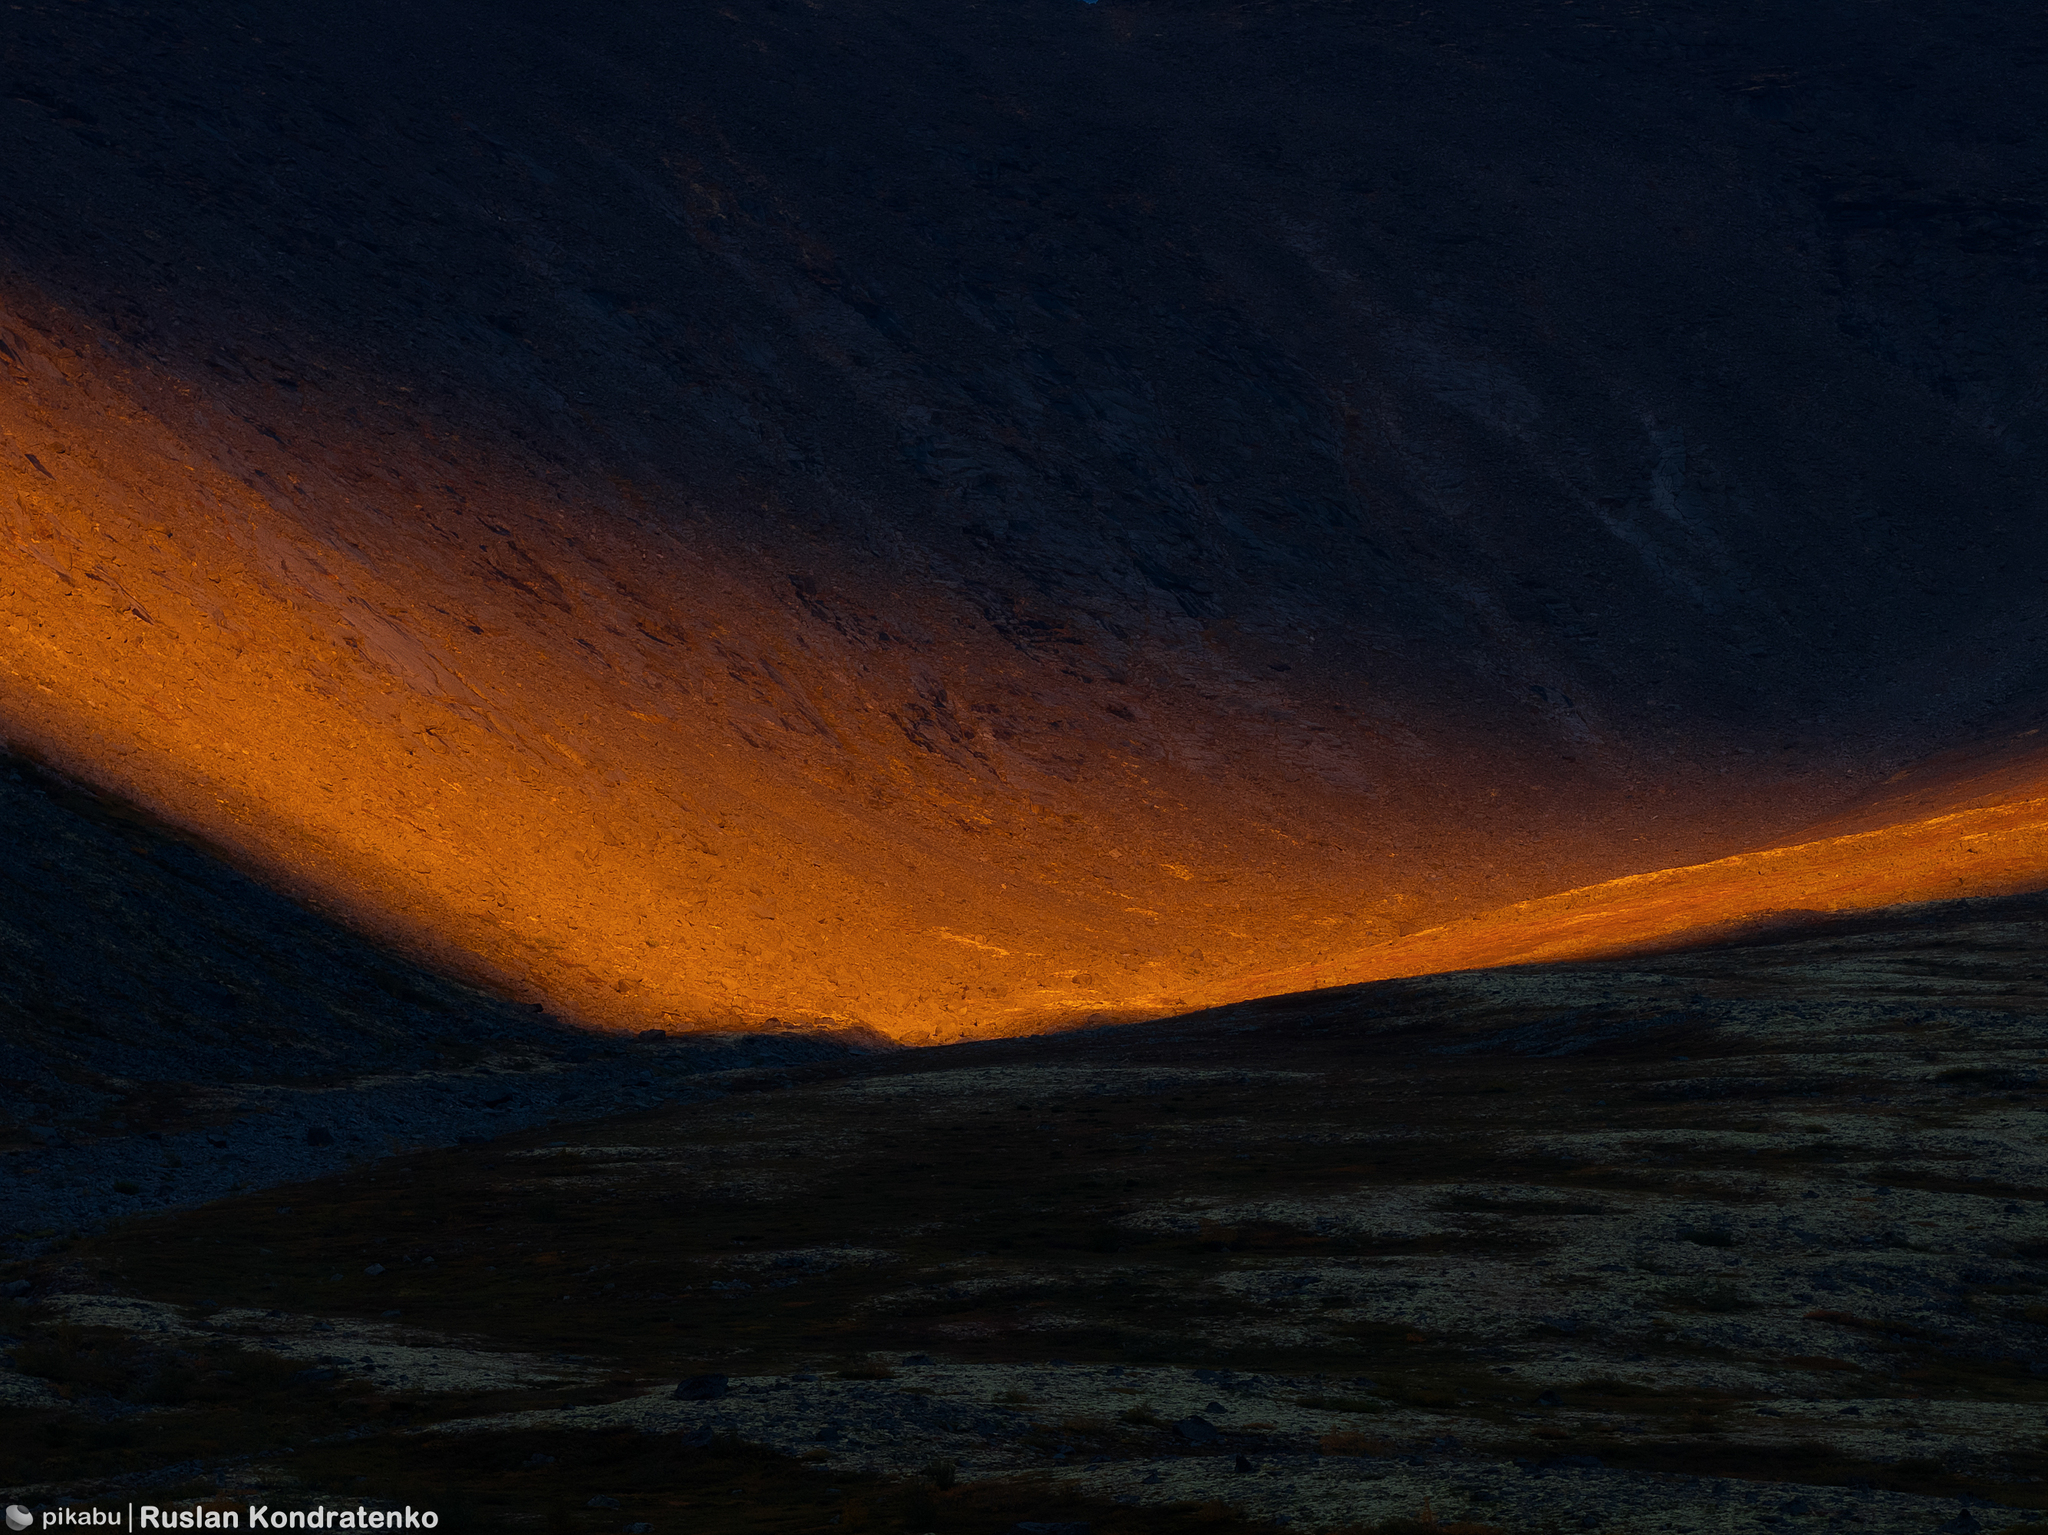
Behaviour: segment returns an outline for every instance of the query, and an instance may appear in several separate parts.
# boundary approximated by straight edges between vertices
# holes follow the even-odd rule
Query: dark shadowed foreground
[[[9,1272],[8,1481],[20,1497],[435,1500],[508,1530],[805,1530],[1000,1531],[1019,1519],[1089,1519],[1097,1530],[1413,1528],[1416,1517],[1509,1531],[1800,1528],[1823,1517],[1868,1531],[1994,1530],[2045,1510],[2048,1266],[2041,1114],[2042,902],[2014,900],[1908,910],[1756,945],[1622,963],[1470,973],[1278,998],[1164,1023],[723,1075],[702,1101],[412,1155],[26,1249]],[[142,1145],[130,1176],[157,1175]]]

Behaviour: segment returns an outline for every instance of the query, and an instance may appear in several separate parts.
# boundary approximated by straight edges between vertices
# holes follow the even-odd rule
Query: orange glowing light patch
[[[1664,755],[1654,787],[1624,743],[1559,753],[1548,715],[1493,719],[1448,711],[1429,682],[1378,681],[1371,707],[1241,659],[1229,624],[1132,616],[1120,639],[1021,650],[952,591],[790,575],[788,561],[656,514],[646,488],[570,484],[508,434],[485,442],[345,378],[256,406],[126,356],[74,319],[24,305],[0,320],[19,371],[0,401],[0,534],[8,557],[0,647],[7,743],[139,803],[272,883],[441,967],[602,1028],[863,1025],[912,1043],[1030,1031],[1376,976],[1604,952],[1797,906],[1826,910],[2039,883],[2040,798],[1764,852],[1828,808],[1824,789],[1732,777]]]

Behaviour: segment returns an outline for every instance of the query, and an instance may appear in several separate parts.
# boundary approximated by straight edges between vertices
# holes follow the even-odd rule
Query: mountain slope
[[[1914,759],[2039,698],[2048,636],[2041,609],[2040,336],[2010,323],[2040,292],[2035,38],[1998,9],[1409,5],[768,5],[729,9],[364,6],[331,18],[280,5],[22,7],[1,23],[15,169],[0,239],[6,737],[224,847],[249,870],[452,972],[611,1026],[857,1020],[915,1040],[1152,1010],[1509,903],[1779,844]]]

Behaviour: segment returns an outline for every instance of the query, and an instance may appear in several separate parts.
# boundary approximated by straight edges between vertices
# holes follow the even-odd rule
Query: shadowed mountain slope
[[[0,1204],[9,1237],[91,1226],[145,1209],[200,1203],[245,1188],[324,1172],[404,1147],[475,1141],[533,1124],[715,1096],[736,1073],[846,1060],[883,1040],[786,1030],[600,1041],[541,1012],[455,983],[378,948],[225,867],[207,851],[124,806],[14,760],[0,759]],[[138,1155],[153,1167],[147,1188],[135,1179]]]
[[[249,1078],[257,1055],[267,1079],[420,1069],[452,1033],[468,1040],[510,1036],[533,1048],[559,1047],[576,1036],[543,1017],[397,961],[225,868],[215,859],[125,810],[12,761],[0,760],[0,1062],[14,1113],[25,1116],[65,1080],[107,1088],[101,1108],[136,1081],[229,1082]]]
[[[2041,377],[2042,210],[2037,27],[1999,7],[1517,5],[1108,4],[356,8],[332,18],[277,4],[23,7],[0,21],[0,126],[14,145],[0,239],[1,616],[7,738],[208,838],[252,871],[453,972],[605,1025],[858,1020],[914,1040],[1172,1008],[1509,903],[1793,841],[1909,762],[2037,707],[2044,669]]]

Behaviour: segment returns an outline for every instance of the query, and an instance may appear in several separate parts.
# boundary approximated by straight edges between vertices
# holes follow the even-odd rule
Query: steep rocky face
[[[267,876],[444,965],[605,1023],[854,1018],[914,1039],[1161,1008],[1489,906],[1782,841],[1911,760],[2042,694],[2042,497],[2024,469],[2042,437],[2041,214],[2037,31],[2000,8],[1568,5],[1174,6],[1102,6],[360,7],[334,19],[282,5],[21,8],[5,18],[4,431],[8,738],[206,835]]]

